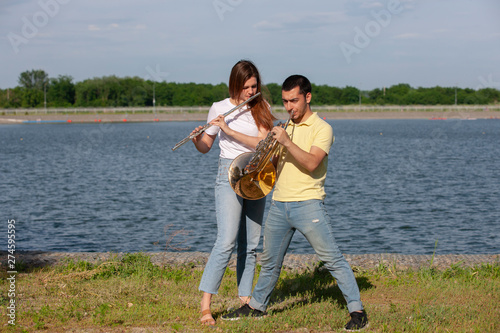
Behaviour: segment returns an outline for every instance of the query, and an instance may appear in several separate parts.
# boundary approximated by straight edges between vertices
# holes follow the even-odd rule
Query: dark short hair
[[[309,93],[310,93],[312,89],[310,81],[304,76],[303,75],[299,75],[295,74],[297,75],[292,75],[287,78],[283,83],[282,86],[282,90],[285,91],[289,91],[293,89],[298,86],[299,88],[299,92],[305,96]]]

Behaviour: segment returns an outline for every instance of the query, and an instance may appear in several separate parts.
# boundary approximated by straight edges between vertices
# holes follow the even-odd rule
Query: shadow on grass
[[[296,306],[300,306],[313,303],[317,303],[326,301],[339,304],[343,308],[347,308],[347,304],[340,289],[339,288],[336,281],[328,271],[324,268],[322,263],[313,270],[300,273],[290,273],[286,272],[279,280],[272,294],[269,306],[273,306],[272,312],[279,313]],[[357,277],[356,281],[361,292],[375,287],[366,277]],[[280,303],[283,303],[285,300],[289,300],[282,306],[276,306]]]
[[[7,271],[15,271],[19,273],[28,273],[34,270],[48,266],[54,265],[55,261],[48,259],[43,259],[47,252],[41,251],[17,251],[12,254],[6,251],[0,251],[0,257],[1,267]]]

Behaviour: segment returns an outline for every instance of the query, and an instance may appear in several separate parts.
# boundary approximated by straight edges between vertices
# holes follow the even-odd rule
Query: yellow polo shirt
[[[296,201],[302,201],[316,199],[324,200],[326,196],[324,188],[324,183],[326,178],[328,163],[328,153],[334,141],[333,129],[328,123],[320,118],[317,113],[313,113],[304,123],[298,124],[290,123],[287,128],[287,132],[294,143],[304,151],[309,152],[312,146],[316,146],[326,152],[327,155],[316,169],[312,173],[301,166],[299,164],[292,155],[288,153],[285,147],[281,153],[277,169],[278,173],[272,200],[287,202]]]

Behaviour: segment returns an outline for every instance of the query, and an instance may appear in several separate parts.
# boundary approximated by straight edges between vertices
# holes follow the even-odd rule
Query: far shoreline
[[[156,114],[150,113],[131,113],[115,114],[103,113],[81,114],[39,114],[18,115],[12,114],[0,116],[0,124],[19,124],[42,123],[115,123],[138,122],[179,122],[187,121],[206,122],[207,112],[179,112],[177,113],[160,113]],[[442,120],[464,120],[487,119],[500,119],[500,111],[478,110],[456,111],[451,110],[441,111],[411,111],[403,110],[401,111],[317,111],[318,115],[325,120],[347,120],[392,119],[419,119]],[[285,112],[275,112],[274,114],[279,120],[288,119],[288,114]]]

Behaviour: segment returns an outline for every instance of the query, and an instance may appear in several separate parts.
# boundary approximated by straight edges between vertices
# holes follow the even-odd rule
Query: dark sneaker
[[[365,311],[361,311],[363,312],[354,312],[350,313],[351,319],[346,325],[345,328],[346,331],[358,331],[363,329],[367,327],[368,325],[368,320],[367,315]]]
[[[241,307],[240,308],[229,313],[221,316],[221,319],[226,320],[239,320],[240,318],[247,317],[261,317],[265,315],[266,313],[262,311],[254,309],[253,309],[247,304],[246,304]]]

